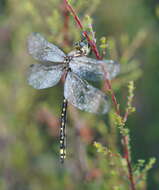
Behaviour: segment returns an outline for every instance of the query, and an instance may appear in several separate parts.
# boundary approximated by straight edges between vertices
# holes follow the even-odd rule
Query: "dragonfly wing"
[[[47,64],[34,64],[30,65],[30,67],[28,73],[28,83],[33,87],[36,89],[43,89],[51,87],[57,84],[62,76],[64,65],[62,64],[57,65],[49,63]]]
[[[107,78],[110,79],[114,78],[120,71],[120,67],[119,63],[116,62],[112,60],[98,60],[86,57],[76,57],[71,60],[70,64],[69,64],[73,72],[74,72],[79,76],[85,79],[93,81],[102,80],[105,78],[105,73],[107,73]]]
[[[37,60],[44,62],[63,62],[64,60],[65,55],[63,51],[62,51],[56,46],[51,43],[50,43],[43,38],[39,33],[33,33],[29,35],[28,40],[28,51],[32,56],[34,58]]]
[[[96,113],[103,114],[107,112],[108,112],[110,105],[108,101],[108,98],[103,92],[96,88],[90,85],[89,84],[87,81],[81,79],[79,76],[72,72],[69,72],[66,78],[65,84],[64,87],[64,95],[67,100],[76,107],[80,109],[81,110],[87,111],[92,113]]]

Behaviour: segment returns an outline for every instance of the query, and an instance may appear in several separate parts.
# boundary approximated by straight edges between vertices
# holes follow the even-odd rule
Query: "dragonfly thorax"
[[[73,56],[66,56],[64,60],[65,65],[66,64],[70,64],[68,63],[72,60]]]
[[[72,60],[73,56],[66,56],[64,60],[65,68],[64,66],[64,70],[67,72],[72,70],[71,69],[69,66],[70,61]]]

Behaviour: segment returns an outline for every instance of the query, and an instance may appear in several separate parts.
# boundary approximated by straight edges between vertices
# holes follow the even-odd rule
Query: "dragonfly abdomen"
[[[60,134],[60,159],[61,163],[64,163],[64,159],[66,158],[66,121],[67,105],[67,100],[64,98],[62,107],[61,118]]]

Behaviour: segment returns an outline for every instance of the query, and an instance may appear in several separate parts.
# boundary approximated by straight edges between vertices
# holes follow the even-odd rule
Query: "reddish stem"
[[[95,55],[97,59],[101,60],[102,58],[100,55],[96,45],[94,41],[91,40],[86,31],[83,32],[83,33],[91,47],[91,48]]]
[[[79,29],[83,29],[82,23],[81,22],[75,11],[71,5],[69,4],[67,0],[64,0],[65,5],[69,12],[72,13],[73,16],[77,23],[77,25],[81,28]]]
[[[128,171],[130,184],[131,184],[131,190],[136,190],[135,185],[133,174],[133,170],[132,169],[130,157],[129,150],[128,145],[129,147],[128,142],[128,137],[127,136],[123,136],[123,140],[124,148],[125,149],[124,152],[124,156],[127,162]]]
[[[123,118],[123,119],[124,124],[127,120],[129,115],[129,110],[127,109]]]
[[[129,146],[128,138],[127,136],[123,136],[124,155],[124,159],[125,158],[127,162],[127,166],[128,170],[129,178],[131,186],[131,190],[135,190],[136,189],[135,186],[133,174],[131,163],[130,155],[128,146]],[[121,117],[120,111],[115,95],[111,85],[111,83],[107,76],[107,72],[105,70],[105,84],[106,88],[110,91],[111,97],[115,110],[117,114],[117,115]],[[80,20],[72,6],[69,4],[67,0],[64,0],[64,2],[68,10],[73,16],[77,24],[82,31],[84,28]],[[83,31],[83,33],[85,36],[92,49],[92,50],[96,56],[97,59],[102,59],[102,57],[100,55],[96,45],[95,42],[92,41],[88,35],[86,31]],[[128,114],[126,114],[126,115],[123,119],[123,121],[126,121],[127,119]]]
[[[69,4],[67,0],[64,0],[65,5],[68,10],[73,16],[77,24],[81,30],[82,30],[84,35],[86,38],[92,49],[92,50],[96,56],[98,60],[99,59],[103,59],[102,58],[100,55],[95,43],[91,40],[86,31],[84,31],[83,32],[84,28],[80,20],[72,6]]]
[[[119,115],[120,117],[120,111],[119,106],[116,99],[114,92],[112,89],[111,83],[109,79],[107,79],[107,73],[105,70],[105,85],[106,89],[110,92],[111,97],[115,110],[118,116]]]

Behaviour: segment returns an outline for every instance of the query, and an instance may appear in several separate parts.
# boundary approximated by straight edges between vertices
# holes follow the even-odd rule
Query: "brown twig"
[[[83,31],[84,29],[84,28],[80,20],[72,6],[69,4],[67,0],[64,0],[66,6],[68,10],[73,16],[76,22],[79,27],[83,32],[83,33],[91,47],[97,59],[102,59],[102,58],[99,53],[98,49],[95,42],[91,40],[89,36],[88,35],[87,31]],[[131,163],[129,148],[129,143],[128,136],[124,136],[123,134],[123,142],[124,154],[124,158],[126,159],[128,171],[129,179],[131,187],[131,190],[136,190],[134,180],[132,168]],[[121,115],[119,105],[117,102],[111,83],[107,76],[107,72],[105,70],[105,85],[108,91],[110,92],[112,101],[117,115],[121,117]],[[123,119],[124,121],[124,118]]]
[[[133,174],[132,166],[131,165],[130,152],[128,147],[129,145],[129,141],[128,136],[123,136],[123,140],[124,150],[124,157],[126,160],[127,161],[128,175],[131,186],[131,190],[136,190],[135,185]]]
[[[63,40],[64,46],[69,46],[70,45],[69,34],[69,21],[70,17],[69,12],[66,8],[64,3],[62,3],[61,7],[63,18],[63,24],[64,22],[62,31],[63,35]]]

